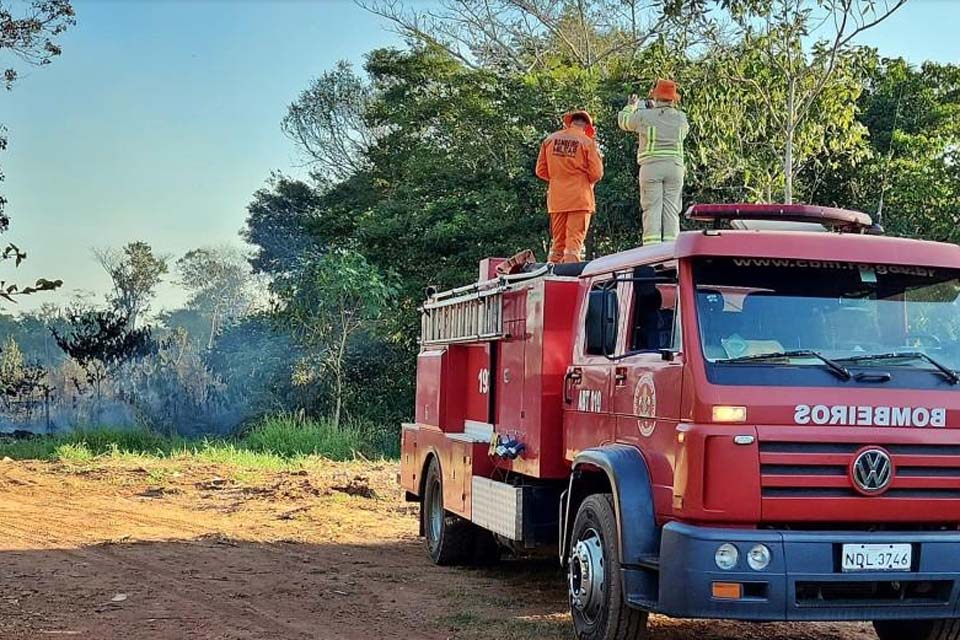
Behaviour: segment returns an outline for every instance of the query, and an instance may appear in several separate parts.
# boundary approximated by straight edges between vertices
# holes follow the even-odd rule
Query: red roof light
[[[723,220],[753,220],[814,223],[838,230],[863,231],[872,227],[873,222],[870,216],[861,212],[844,209],[802,204],[696,204],[689,207],[686,213],[687,219],[718,223]]]

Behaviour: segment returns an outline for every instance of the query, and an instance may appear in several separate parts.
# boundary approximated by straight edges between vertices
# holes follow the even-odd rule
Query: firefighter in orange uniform
[[[595,139],[595,129],[590,115],[585,111],[572,111],[563,117],[564,128],[548,136],[541,145],[535,175],[548,182],[547,206],[551,221],[550,225],[552,239],[548,263],[574,263],[582,260],[585,239],[589,228],[591,217],[596,209],[594,191],[594,185],[603,177],[603,163]]]

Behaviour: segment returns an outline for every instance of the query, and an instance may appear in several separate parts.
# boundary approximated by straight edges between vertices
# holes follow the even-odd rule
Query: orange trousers
[[[552,240],[548,259],[549,263],[576,263],[583,259],[584,244],[588,231],[592,214],[587,211],[571,211],[571,212],[550,213],[550,224]]]

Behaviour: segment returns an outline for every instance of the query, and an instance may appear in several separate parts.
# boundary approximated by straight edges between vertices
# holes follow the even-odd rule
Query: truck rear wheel
[[[647,613],[630,607],[624,601],[621,587],[619,550],[617,539],[617,526],[612,496],[608,494],[595,494],[586,498],[579,507],[572,531],[568,570],[571,611],[578,640],[639,640],[647,637]]]
[[[875,621],[873,625],[880,640],[960,640],[960,619],[947,619],[943,620],[923,620],[919,621],[903,620]]]
[[[425,484],[421,499],[421,518],[429,555],[435,564],[446,566],[468,563],[473,558],[475,537],[474,527],[472,523],[445,510],[443,504],[443,491],[441,471],[437,460],[433,459],[430,463],[425,478]]]

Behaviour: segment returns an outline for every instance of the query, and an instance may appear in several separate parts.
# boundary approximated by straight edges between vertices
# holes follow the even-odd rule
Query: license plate
[[[844,544],[842,550],[842,572],[870,571],[909,571],[912,566],[912,544]]]

